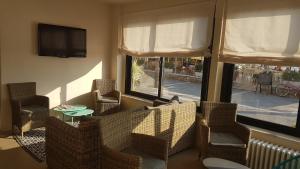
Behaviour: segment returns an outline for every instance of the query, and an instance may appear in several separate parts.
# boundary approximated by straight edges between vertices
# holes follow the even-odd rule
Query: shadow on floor
[[[45,163],[40,163],[34,159],[19,146],[13,138],[8,138],[2,139],[1,137],[0,142],[0,162],[1,166],[0,168],[7,169],[45,169],[47,168]]]
[[[201,162],[199,158],[198,157],[198,151],[195,149],[190,149],[176,154],[170,157],[169,156],[168,163],[168,169],[203,169],[201,166]]]

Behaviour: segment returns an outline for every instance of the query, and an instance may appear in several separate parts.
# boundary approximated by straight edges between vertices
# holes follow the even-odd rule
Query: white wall
[[[91,106],[92,103],[90,94],[93,80],[97,78],[110,78],[111,32],[111,7],[96,0],[1,0],[0,5],[0,13],[1,47],[1,101],[0,124],[0,131],[11,130],[11,113],[6,84],[8,83],[33,81],[37,83],[37,93],[41,95],[47,95],[50,99],[50,106],[53,107],[65,102],[85,104]],[[53,57],[42,57],[37,55],[37,22],[53,24],[71,26],[87,29],[87,58],[69,58],[65,59]]]

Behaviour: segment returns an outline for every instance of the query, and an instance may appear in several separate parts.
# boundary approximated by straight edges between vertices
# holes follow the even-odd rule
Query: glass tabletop
[[[67,111],[62,113],[65,115],[75,117],[83,116],[90,115],[94,112],[94,110],[88,109],[83,109],[85,110],[73,111]]]
[[[83,105],[61,105],[54,108],[55,111],[66,112],[72,112],[81,111],[87,109],[87,106]]]

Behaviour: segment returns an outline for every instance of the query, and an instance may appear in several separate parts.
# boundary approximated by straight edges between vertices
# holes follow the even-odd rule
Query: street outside
[[[238,103],[238,112],[240,115],[247,116],[253,118],[262,120],[293,127],[296,125],[298,106],[299,101],[295,98],[281,97],[265,93],[265,92],[260,93],[258,92],[240,89],[233,88],[232,95],[232,103]],[[200,100],[201,88],[201,83],[188,82],[177,80],[164,79],[162,87],[162,97],[168,99],[174,96],[174,95],[178,95],[182,101],[187,101],[191,100],[198,101]],[[157,93],[157,89],[143,84],[144,85],[137,86],[135,90],[154,95],[158,94]]]

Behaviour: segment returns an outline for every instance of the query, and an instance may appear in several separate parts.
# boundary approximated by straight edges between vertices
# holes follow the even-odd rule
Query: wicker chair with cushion
[[[187,103],[164,105],[157,107],[153,107],[150,109],[125,112],[120,112],[104,116],[92,117],[99,119],[100,135],[101,145],[103,145],[102,152],[102,165],[107,169],[126,169],[133,169],[137,168],[148,169],[156,168],[154,169],[166,168],[167,157],[169,156],[193,147],[195,143],[196,133],[196,104],[193,102],[185,102]]]
[[[94,85],[96,89],[93,91],[93,95],[95,111],[94,115],[101,115],[106,114],[112,112],[118,111],[120,107],[121,99],[121,92],[115,90],[115,80],[105,79],[98,79],[94,80]]]
[[[246,127],[236,122],[236,114],[237,104],[229,103],[205,102],[201,102],[202,111],[204,114],[204,120],[202,120],[200,124],[201,142],[201,152],[200,154],[202,158],[209,157],[216,157],[225,159],[237,162],[242,164],[246,164],[248,143],[250,138],[250,130]]]
[[[10,97],[11,104],[12,110],[12,130],[14,131],[15,125],[21,132],[23,137],[23,133],[32,129],[41,127],[45,125],[46,118],[49,116],[49,98],[45,96],[40,96],[36,95],[36,82],[28,82],[24,83],[13,83],[7,84]]]
[[[99,155],[99,129],[97,120],[81,118],[78,126],[72,126],[54,117],[48,117],[46,125],[46,149],[47,163],[48,169],[98,169],[100,160]]]
[[[166,139],[164,139],[148,135],[138,133],[134,133],[132,129],[133,119],[133,114],[130,112],[121,112],[105,116],[101,116],[99,120],[100,134],[100,140],[102,147],[100,148],[101,152],[101,162],[102,168],[109,169],[165,169],[167,164],[168,152],[168,143]]]

